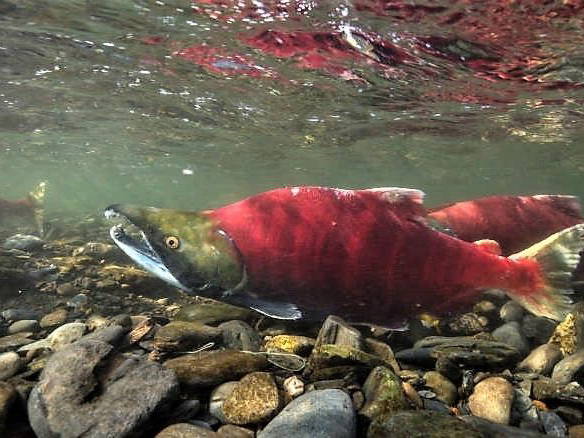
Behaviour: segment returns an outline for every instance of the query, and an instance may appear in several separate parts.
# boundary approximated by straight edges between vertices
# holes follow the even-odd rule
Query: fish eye
[[[174,236],[167,236],[165,239],[165,243],[168,248],[173,249],[178,249],[180,246],[180,241],[178,237]]]

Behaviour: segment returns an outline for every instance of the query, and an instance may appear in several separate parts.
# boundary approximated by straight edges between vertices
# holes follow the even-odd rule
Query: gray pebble
[[[292,434],[296,438],[326,438],[330,437],[341,438],[354,438],[356,434],[356,416],[351,399],[344,391],[336,389],[329,389],[325,390],[316,390],[302,395],[291,402],[258,434],[256,438],[280,438]]]
[[[540,416],[541,422],[545,431],[546,435],[550,436],[559,437],[566,437],[568,432],[566,424],[563,421],[558,414],[550,411],[540,411]]]
[[[41,247],[44,245],[45,241],[38,237],[33,235],[16,234],[4,240],[3,247],[6,249],[15,249],[27,251],[32,251]]]
[[[238,381],[229,381],[231,382],[226,382],[216,387],[212,392],[210,397],[209,406],[209,413],[212,415],[224,424],[228,422],[226,419],[223,412],[223,405],[225,401],[229,396],[237,385],[238,385]]]
[[[256,352],[260,350],[261,343],[261,339],[259,335],[250,325],[243,321],[234,320],[223,323],[219,325],[222,333],[224,347],[231,349]]]
[[[38,319],[40,315],[38,312],[27,309],[19,309],[8,309],[0,313],[0,314],[5,320],[10,321],[27,320]]]
[[[553,381],[559,384],[567,384],[581,376],[584,371],[584,350],[580,350],[580,351],[566,357],[557,363],[553,369],[552,376]]]
[[[524,314],[524,310],[522,306],[515,301],[510,300],[501,307],[500,312],[500,318],[505,322],[510,322],[515,321],[520,322],[522,319]]]
[[[505,343],[517,349],[521,356],[525,356],[529,351],[529,344],[521,329],[520,322],[512,321],[502,325],[493,331],[492,335],[495,340]]]
[[[23,332],[30,332],[34,333],[40,330],[39,321],[32,319],[28,320],[22,320],[16,321],[9,326],[7,330],[8,334],[13,334]]]

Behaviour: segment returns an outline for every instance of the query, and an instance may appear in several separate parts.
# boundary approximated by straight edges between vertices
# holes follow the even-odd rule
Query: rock
[[[262,355],[255,354],[230,350],[222,351],[206,351],[179,357],[168,360],[164,363],[164,366],[173,370],[181,383],[192,388],[197,388],[212,387],[227,381],[237,379],[251,372],[258,371],[264,369],[268,363],[266,358]]]
[[[212,392],[210,397],[209,406],[209,413],[219,420],[220,422],[224,424],[228,422],[225,417],[223,411],[223,405],[225,401],[229,396],[233,390],[238,384],[238,381],[229,381],[231,382],[226,382],[216,387]]]
[[[74,257],[81,256],[87,256],[99,259],[109,259],[110,261],[114,261],[121,260],[125,261],[124,255],[115,245],[107,244],[99,242],[87,242],[82,246],[75,249],[72,254]]]
[[[17,334],[1,337],[0,338],[0,353],[17,349],[25,345],[35,342],[34,340],[28,338],[29,335],[32,335],[32,333],[17,333]]]
[[[362,388],[365,398],[365,404],[359,413],[373,421],[384,422],[397,411],[409,409],[409,405],[399,377],[394,374],[389,368],[383,367],[376,367],[368,376]]]
[[[133,323],[132,318],[130,315],[126,314],[120,314],[110,317],[109,319],[109,323],[115,325],[121,326],[129,329],[132,327]]]
[[[493,331],[492,335],[495,340],[508,344],[517,349],[521,356],[527,355],[529,351],[529,344],[522,332],[520,323],[516,321],[512,321],[502,325]]]
[[[540,421],[538,410],[529,396],[529,392],[521,388],[514,388],[514,398],[512,406],[511,421],[515,423],[523,424],[527,423],[537,425],[539,425]]]
[[[546,436],[539,433],[515,427],[494,423],[479,417],[467,415],[459,417],[461,420],[470,425],[476,430],[480,432],[482,437],[487,438],[543,438]]]
[[[412,348],[399,351],[396,355],[396,359],[408,363],[430,366],[440,359],[446,360],[455,367],[474,368],[492,370],[501,370],[515,364],[519,354],[515,348],[505,343],[474,337],[451,337],[431,336],[418,341]],[[452,379],[450,375],[437,369],[441,373]]]
[[[561,385],[569,383],[578,380],[580,384],[583,382],[582,377],[584,377],[584,349],[577,352],[566,357],[558,362],[553,369],[552,375],[551,377],[553,381]]]
[[[16,249],[26,251],[33,251],[39,249],[44,245],[45,241],[39,237],[32,235],[20,234],[16,234],[4,240],[3,247],[6,249]]]
[[[322,345],[331,344],[342,346],[346,346],[358,350],[362,349],[362,336],[360,332],[340,318],[336,316],[331,315],[323,322],[315,343],[315,348],[321,347]]]
[[[280,403],[278,389],[271,375],[263,372],[254,372],[243,377],[233,389],[226,399],[223,405],[223,414],[228,423],[239,425],[262,423],[272,417],[278,409]]]
[[[27,332],[36,333],[40,328],[39,324],[37,320],[20,320],[16,321],[9,326],[7,332],[9,334],[14,334],[22,332]]]
[[[578,383],[570,383],[566,385],[560,385],[545,377],[541,377],[532,382],[532,393],[534,398],[541,401],[557,403],[567,402],[584,408],[584,389]]]
[[[305,394],[297,398],[287,405],[262,431],[257,434],[257,438],[280,438],[288,436],[292,433],[295,438],[323,438],[327,437],[344,438],[356,438],[356,416],[352,406],[351,398],[341,390],[333,389],[317,390]]]
[[[17,391],[9,384],[5,382],[0,382],[0,436],[4,436],[5,422],[8,416],[10,410],[17,398]]]
[[[539,346],[532,351],[518,366],[518,370],[530,372],[547,376],[549,375],[556,364],[563,357],[559,345],[552,343],[547,343]]]
[[[390,365],[391,369],[396,373],[400,373],[400,367],[395,357],[395,355],[391,347],[387,344],[378,340],[371,338],[366,338],[364,344],[366,352],[373,354],[378,357],[382,359],[386,364]]]
[[[222,438],[254,438],[255,434],[253,431],[245,428],[233,425],[224,425],[218,429],[217,434]]]
[[[547,436],[563,437],[567,435],[568,429],[563,421],[556,413],[549,411],[541,411],[539,414],[541,422],[543,426],[545,432]]]
[[[1,312],[0,315],[3,318],[8,321],[29,320],[37,320],[39,317],[39,313],[36,311],[28,309],[19,309],[15,308],[13,309],[8,309]]]
[[[489,317],[491,320],[495,315],[499,313],[499,307],[491,301],[487,300],[482,300],[478,302],[473,306],[473,312],[479,315],[483,315]]]
[[[449,380],[441,374],[435,371],[426,372],[423,377],[426,382],[426,386],[430,388],[436,395],[438,399],[451,406],[455,404],[458,397],[457,387]]]
[[[284,391],[286,402],[288,402],[304,393],[305,387],[304,383],[300,377],[294,375],[285,379],[282,384]]]
[[[510,417],[514,394],[512,385],[505,379],[501,377],[490,377],[476,384],[473,392],[469,398],[468,406],[472,414],[496,423],[505,424],[509,424]]]
[[[172,412],[172,422],[179,422],[192,420],[201,410],[201,402],[197,399],[186,399],[179,404]]]
[[[221,335],[221,330],[217,328],[204,325],[199,323],[180,321],[174,321],[158,329],[154,337],[153,346],[156,349],[162,351],[186,351],[194,349],[209,342],[219,339]]]
[[[94,314],[92,314],[87,318],[86,322],[85,322],[89,330],[92,331],[100,329],[109,325],[110,321],[106,318],[100,315]]]
[[[384,422],[373,422],[368,429],[367,438],[478,438],[483,437],[477,430],[454,417],[436,412],[432,411],[403,411],[396,413]]]
[[[455,336],[470,336],[484,331],[487,329],[489,322],[485,316],[480,316],[474,313],[464,313],[466,314],[459,315],[447,321],[444,328],[446,331]]]
[[[0,353],[0,380],[6,380],[13,376],[19,372],[23,365],[23,361],[17,353],[13,352]]]
[[[70,282],[66,282],[58,285],[56,291],[57,295],[62,296],[66,296],[71,297],[77,294],[78,292],[77,288],[71,283]]]
[[[111,325],[106,327],[101,328],[91,333],[87,334],[80,339],[85,340],[95,340],[108,343],[115,346],[119,345],[124,341],[124,337],[128,330],[127,328],[116,325]]]
[[[226,321],[237,320],[250,321],[257,318],[257,313],[247,309],[234,306],[217,301],[210,301],[202,303],[184,306],[174,317],[177,320],[191,322],[198,322],[202,324],[218,324]]]
[[[501,319],[505,322],[510,322],[514,321],[517,322],[521,322],[525,313],[523,308],[520,304],[513,300],[510,300],[501,306],[499,314]]]
[[[567,424],[571,425],[575,425],[584,423],[584,414],[581,410],[571,406],[559,406],[554,410]]]
[[[266,340],[264,347],[265,351],[270,352],[279,352],[295,354],[303,356],[309,355],[315,344],[315,339],[309,337],[292,335],[276,335]]]
[[[57,351],[70,344],[80,339],[85,333],[87,328],[86,324],[73,322],[61,326],[56,329],[46,338],[24,346],[20,347],[18,351],[28,351],[37,349],[48,348],[54,351]]]
[[[250,351],[256,352],[260,350],[261,344],[261,339],[259,335],[250,325],[243,321],[231,321],[225,322],[219,325],[223,339],[223,344],[226,348],[235,350]]]
[[[557,323],[554,321],[544,317],[538,317],[528,313],[524,315],[522,322],[522,331],[524,335],[532,345],[539,345],[548,342],[554,331]]]
[[[65,308],[60,308],[44,316],[40,321],[40,328],[47,329],[59,326],[65,323],[69,314]]]
[[[560,324],[558,324],[550,338],[549,342],[555,343],[559,345],[564,355],[569,355],[584,348],[584,303],[580,302],[572,306],[572,310]]]
[[[334,373],[329,373],[326,369],[332,369],[339,368],[343,371],[346,366],[360,368],[368,370],[381,365],[386,365],[384,361],[376,356],[364,352],[355,348],[344,345],[322,344],[313,348],[304,372],[304,376],[310,376],[314,379],[327,378],[333,377]]]
[[[103,342],[81,340],[55,353],[50,357],[40,377],[39,382],[32,391],[28,400],[28,412],[31,426],[39,438],[59,436],[83,436],[90,430],[92,436],[122,437],[137,432],[152,415],[172,401],[178,396],[178,382],[173,373],[156,363],[145,360],[126,359],[122,356],[112,355],[113,346]],[[99,392],[94,391],[99,381]]]
[[[569,432],[568,434],[569,438],[584,438],[584,425],[580,424],[582,425],[576,425],[569,428]]]
[[[214,431],[200,426],[187,423],[178,423],[167,427],[158,433],[154,438],[219,438],[219,435]]]

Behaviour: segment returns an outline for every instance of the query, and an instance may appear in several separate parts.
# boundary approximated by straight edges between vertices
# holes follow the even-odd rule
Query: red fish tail
[[[535,315],[546,317],[556,320],[562,320],[571,309],[571,300],[569,295],[573,293],[571,282],[573,272],[576,268],[580,259],[580,253],[584,248],[584,224],[578,224],[554,234],[540,242],[520,252],[509,257],[517,263],[516,275],[508,286],[507,291],[509,296]]]

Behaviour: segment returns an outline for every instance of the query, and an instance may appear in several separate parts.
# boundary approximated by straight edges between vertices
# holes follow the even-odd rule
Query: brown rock
[[[533,350],[531,352],[518,366],[518,370],[522,371],[526,371],[547,376],[550,374],[553,368],[562,358],[562,353],[559,345],[554,343],[547,343],[539,346]]]
[[[54,311],[44,316],[40,321],[40,327],[44,329],[56,327],[62,325],[66,322],[68,315],[67,310],[63,308],[59,308]]]
[[[217,432],[220,437],[225,438],[252,438],[256,435],[253,431],[245,428],[233,425],[225,425],[219,428]]]
[[[164,362],[164,366],[174,370],[180,382],[192,388],[212,387],[227,381],[237,379],[251,372],[258,371],[265,368],[268,363],[266,358],[262,355],[230,350],[222,351],[209,351],[177,357]]]
[[[486,419],[492,422],[503,424],[509,424],[512,403],[514,396],[513,386],[505,379],[501,377],[490,377],[476,384],[473,392],[469,398],[469,409],[473,415]]]
[[[569,428],[568,433],[569,438],[584,438],[584,425],[580,424],[582,425],[576,425]]]
[[[247,375],[240,380],[223,404],[223,414],[227,422],[239,425],[260,423],[265,421],[275,414],[279,406],[279,398],[278,389],[271,375],[263,372],[256,372]]]
[[[221,337],[221,330],[217,328],[194,322],[177,321],[173,321],[168,324],[158,329],[154,337],[153,345],[157,350],[164,351],[185,351],[218,339]]]
[[[423,375],[426,382],[426,386],[430,388],[436,395],[439,400],[451,406],[456,402],[458,395],[457,387],[448,379],[441,374],[435,371],[429,371]]]
[[[167,427],[157,434],[154,438],[217,438],[221,436],[212,430],[204,428],[200,426],[193,425],[188,423],[178,423]]]

